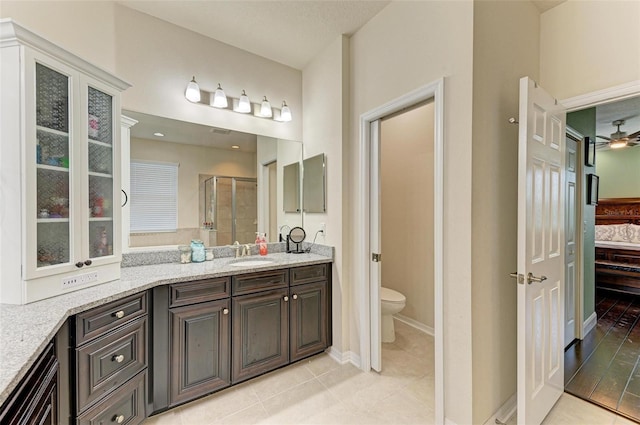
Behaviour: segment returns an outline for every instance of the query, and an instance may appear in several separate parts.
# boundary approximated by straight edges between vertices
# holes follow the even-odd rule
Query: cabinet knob
[[[125,416],[123,415],[115,415],[112,421],[113,421],[119,424],[123,423],[125,419]]]
[[[84,263],[86,266],[90,266],[92,264],[92,260],[88,259],[89,260],[85,260]]]
[[[74,265],[78,268],[82,268],[84,265],[84,263],[82,262],[78,262]]]
[[[293,296],[292,296],[295,301],[298,297],[297,294],[293,294]]]
[[[118,312],[113,313],[113,316],[119,319],[123,318],[125,316],[125,312],[122,310],[116,311]]]
[[[227,315],[229,313],[229,309],[228,308],[224,308],[222,312],[223,312],[224,315]]]
[[[124,361],[125,357],[124,355],[120,354],[118,355],[113,355],[112,360],[118,363],[120,363]]]
[[[289,297],[288,296],[284,296],[284,298],[283,298],[286,303],[289,299]]]

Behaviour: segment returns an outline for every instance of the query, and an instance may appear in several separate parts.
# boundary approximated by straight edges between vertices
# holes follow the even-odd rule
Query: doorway
[[[380,263],[373,260],[372,254],[380,253],[381,242],[380,235],[380,189],[379,185],[380,167],[380,131],[379,120],[432,99],[434,109],[433,202],[433,267],[434,327],[435,423],[444,423],[443,308],[443,174],[444,79],[440,79],[428,85],[422,87],[362,115],[360,119],[360,172],[361,190],[358,199],[358,203],[363,219],[358,225],[360,237],[357,243],[360,253],[355,261],[358,271],[363,277],[363,286],[357,290],[362,308],[360,315],[361,330],[360,339],[360,365],[363,370],[380,370],[381,364],[380,289],[381,271]]]

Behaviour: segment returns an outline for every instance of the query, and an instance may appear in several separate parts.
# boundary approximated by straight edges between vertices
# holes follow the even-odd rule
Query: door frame
[[[357,225],[356,253],[355,268],[357,275],[362,276],[362,285],[361,290],[356,289],[355,293],[361,307],[358,319],[361,325],[360,344],[360,365],[362,370],[371,371],[371,360],[372,346],[380,347],[379,333],[372,334],[372,310],[376,311],[379,302],[377,290],[371,291],[370,270],[371,240],[370,233],[370,195],[372,170],[371,157],[372,150],[371,123],[386,116],[431,99],[434,101],[434,321],[435,371],[435,423],[444,423],[444,357],[443,262],[444,173],[444,78],[441,78],[360,115],[359,149],[358,153],[360,176],[359,194],[357,200],[362,219]]]
[[[560,103],[564,105],[567,113],[578,111],[584,109],[618,101],[633,97],[640,96],[640,80],[636,80],[631,82],[584,94],[560,100]],[[581,267],[576,287],[576,294],[579,298],[576,312],[577,316],[580,320],[577,330],[576,337],[580,340],[584,339],[587,333],[595,326],[596,322],[594,320],[588,330],[585,326],[589,320],[584,318],[584,276],[583,272],[584,262],[584,237],[583,239],[584,227],[583,220],[584,208],[582,194],[582,189],[580,193],[581,198],[579,212],[579,220],[582,230],[580,233],[580,243],[578,247]],[[581,143],[580,147],[581,153],[580,167],[582,180],[584,171],[583,159],[582,155],[584,155],[583,145]]]

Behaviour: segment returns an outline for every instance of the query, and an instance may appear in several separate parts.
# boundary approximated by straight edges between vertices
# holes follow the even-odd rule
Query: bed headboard
[[[640,225],[640,198],[611,198],[607,199],[600,199],[596,208],[596,224],[616,224],[631,223]]]

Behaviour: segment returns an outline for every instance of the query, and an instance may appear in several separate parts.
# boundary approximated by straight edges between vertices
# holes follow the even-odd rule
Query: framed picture
[[[595,164],[596,146],[595,139],[590,137],[584,137],[585,157],[585,165],[590,166],[594,166]]]
[[[588,178],[587,185],[587,204],[592,205],[597,205],[598,201],[599,176],[593,174],[588,174],[587,177]]]

